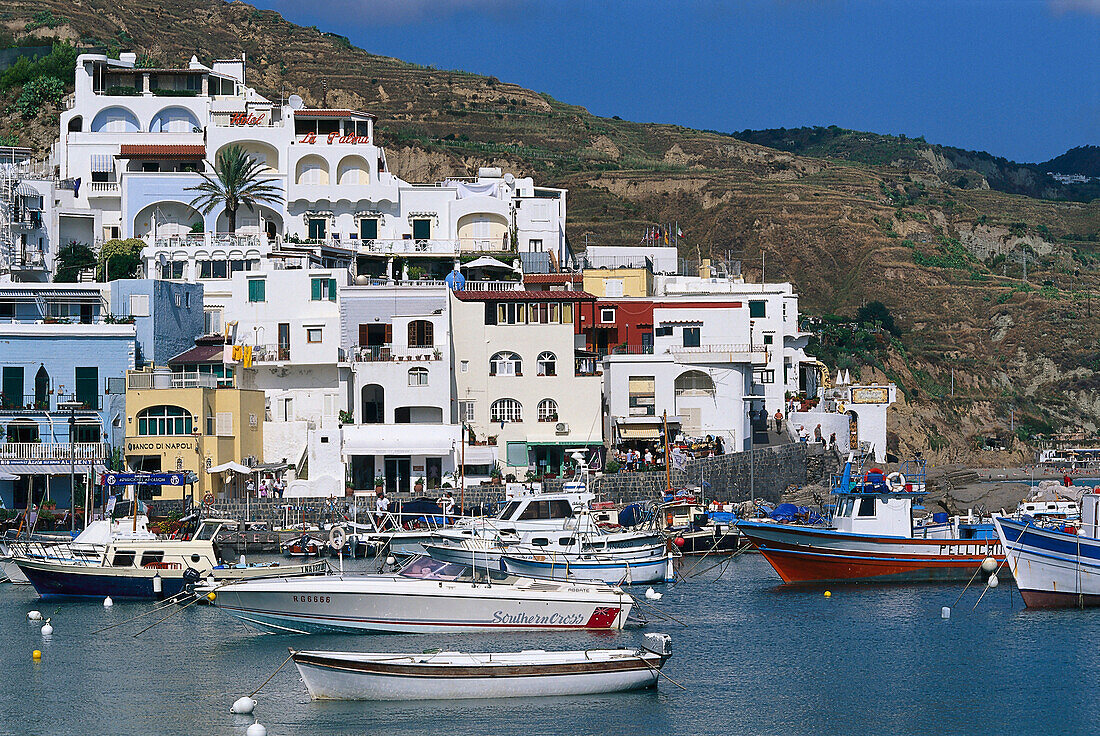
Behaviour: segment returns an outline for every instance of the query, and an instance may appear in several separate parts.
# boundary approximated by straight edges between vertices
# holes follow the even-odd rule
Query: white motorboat
[[[491,630],[595,630],[622,629],[634,601],[621,588],[600,583],[576,583],[524,578],[497,571],[417,557],[405,564],[396,574],[358,575],[334,574],[307,578],[271,579],[202,587],[199,592],[215,591],[214,606],[262,630],[277,633],[419,633]]]
[[[646,634],[643,647],[550,652],[542,650],[496,653],[470,653],[443,651],[419,653],[364,653],[321,651],[292,651],[292,656],[311,697],[316,700],[427,700],[575,695],[588,695],[656,687],[660,670],[671,655],[670,638],[667,634]]]

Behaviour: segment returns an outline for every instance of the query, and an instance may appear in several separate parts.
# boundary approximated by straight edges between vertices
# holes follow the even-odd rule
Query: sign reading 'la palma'
[[[333,132],[326,135],[325,137],[328,144],[338,143],[343,144],[369,144],[370,141],[368,136],[361,136],[353,134],[348,134],[342,135],[337,132]],[[300,138],[298,142],[304,144],[314,144],[318,142],[316,133],[306,133]]]

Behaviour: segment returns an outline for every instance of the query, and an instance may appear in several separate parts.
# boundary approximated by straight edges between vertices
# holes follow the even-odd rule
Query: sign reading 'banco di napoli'
[[[196,445],[196,440],[192,438],[172,438],[174,439],[154,440],[126,440],[126,452],[185,450],[195,449]]]

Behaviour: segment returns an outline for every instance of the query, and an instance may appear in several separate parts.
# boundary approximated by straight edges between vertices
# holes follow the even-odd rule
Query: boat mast
[[[664,434],[664,447],[666,478],[666,490],[671,491],[670,470],[668,432],[667,421],[667,410],[663,410],[662,415]]]

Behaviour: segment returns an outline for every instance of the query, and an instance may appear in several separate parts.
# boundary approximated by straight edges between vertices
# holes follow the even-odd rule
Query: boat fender
[[[891,491],[898,492],[904,489],[906,485],[906,481],[905,477],[902,473],[895,471],[886,476],[886,484]]]
[[[347,535],[343,528],[338,526],[335,526],[330,529],[328,537],[328,543],[331,549],[335,550],[339,550],[343,548],[346,542]]]
[[[248,696],[244,696],[234,701],[231,707],[231,713],[236,714],[251,714],[255,711],[256,701]]]

